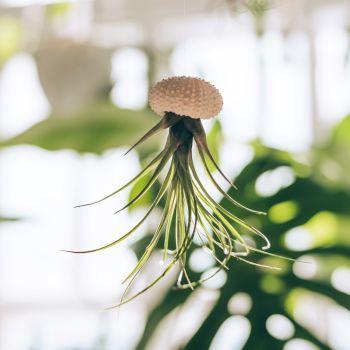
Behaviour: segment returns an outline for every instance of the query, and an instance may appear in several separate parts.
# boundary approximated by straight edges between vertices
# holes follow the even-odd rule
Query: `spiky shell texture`
[[[164,79],[153,86],[149,94],[149,103],[152,110],[160,116],[164,116],[165,112],[171,112],[181,116],[187,116],[196,119],[208,119],[217,116],[221,110],[223,105],[223,99],[218,89],[210,83],[202,79],[194,77],[179,76]]]

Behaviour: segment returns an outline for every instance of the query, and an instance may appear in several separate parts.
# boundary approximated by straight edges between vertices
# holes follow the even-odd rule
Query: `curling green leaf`
[[[223,142],[223,137],[222,128],[220,122],[216,119],[210,129],[207,135],[207,143],[213,157],[216,161],[218,163],[220,162],[219,151],[221,146]],[[210,162],[208,162],[209,171],[214,172],[216,169],[215,165]]]
[[[157,181],[154,186],[144,193],[142,197],[141,197],[135,202],[131,204],[128,208],[131,211],[138,208],[147,208],[154,200],[156,196],[157,192],[159,192],[159,184]],[[138,180],[136,182],[133,186],[130,192],[129,197],[129,202],[133,200],[138,195],[151,179],[153,175],[149,173],[144,176]]]

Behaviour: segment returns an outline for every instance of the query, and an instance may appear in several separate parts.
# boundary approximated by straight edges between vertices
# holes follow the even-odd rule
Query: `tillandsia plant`
[[[87,253],[100,251],[118,244],[130,236],[142,225],[162,199],[165,198],[165,205],[159,224],[138,263],[123,282],[129,281],[125,294],[156,248],[160,240],[164,241],[163,254],[164,268],[161,274],[151,283],[137,294],[122,300],[118,305],[124,304],[146,291],[157,283],[175,267],[179,267],[180,271],[177,283],[178,288],[192,288],[212,277],[222,269],[227,269],[227,263],[232,257],[259,266],[265,266],[245,259],[252,250],[270,255],[265,250],[271,246],[264,234],[226,209],[213,199],[200,179],[193,158],[192,152],[193,142],[197,145],[199,156],[209,179],[222,196],[235,205],[255,214],[265,214],[246,207],[227,194],[217,182],[210,170],[210,162],[230,185],[234,187],[218,166],[207,145],[206,135],[200,119],[208,119],[218,115],[222,108],[223,102],[221,95],[215,87],[202,79],[182,76],[169,78],[161,81],[152,88],[149,95],[149,101],[151,109],[162,117],[159,123],[146,133],[129,151],[159,131],[168,129],[169,133],[163,150],[136,176],[126,184],[102,199],[81,206],[96,204],[118,193],[153,171],[148,182],[133,199],[118,212],[138,201],[156,182],[164,170],[168,171],[154,201],[150,206],[142,219],[124,235],[112,242],[99,248],[78,252]],[[187,271],[187,253],[193,243],[195,234],[205,250],[214,257],[218,266],[212,275],[198,281],[190,281]],[[261,249],[249,245],[240,233],[240,227],[261,238],[263,243]]]

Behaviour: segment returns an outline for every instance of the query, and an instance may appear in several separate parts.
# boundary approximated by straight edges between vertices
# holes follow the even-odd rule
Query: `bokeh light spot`
[[[231,314],[240,315],[244,315],[248,314],[252,306],[252,299],[248,294],[243,292],[239,292],[232,296],[228,303],[228,310]]]
[[[201,279],[204,279],[213,276],[207,280],[208,281],[203,282],[203,286],[210,289],[218,289],[222,287],[226,282],[227,278],[227,276],[226,272],[222,270],[218,272],[217,271],[217,267],[209,269],[202,274]]]
[[[282,315],[276,314],[271,316],[267,319],[266,323],[266,327],[268,331],[271,335],[277,339],[284,340],[286,340],[292,337],[295,331],[294,327],[291,321],[286,317]]]
[[[301,339],[295,339],[288,341],[286,345],[283,348],[283,350],[319,350],[319,348],[311,343],[305,340]]]
[[[346,267],[337,267],[332,274],[331,279],[331,283],[333,287],[340,291],[345,293],[350,294],[350,268]]]
[[[192,271],[197,272],[202,272],[213,266],[215,262],[214,258],[210,255],[211,254],[203,249],[199,248],[193,251],[190,257],[189,264],[190,267]]]
[[[269,294],[279,294],[284,288],[284,284],[282,280],[278,277],[273,275],[266,275],[261,278],[260,284],[260,288],[265,292]]]
[[[318,265],[316,260],[313,256],[304,255],[299,258],[293,265],[293,271],[296,276],[300,278],[306,279],[310,279],[316,276],[318,268]]]
[[[279,203],[271,207],[268,213],[268,216],[271,221],[275,223],[283,223],[288,221],[294,218],[297,214],[299,209],[297,203],[293,201],[284,201],[286,202]]]
[[[260,175],[257,179],[255,185],[256,193],[263,197],[268,197],[273,195],[277,193],[281,189],[287,187],[292,184],[295,180],[295,176],[293,171],[290,167],[286,166],[281,166],[273,170],[267,171]]]
[[[310,233],[306,228],[300,226],[298,227],[293,228],[287,232],[284,238],[284,242],[287,247],[288,248],[295,251],[300,251],[310,249],[313,245],[313,238]]]

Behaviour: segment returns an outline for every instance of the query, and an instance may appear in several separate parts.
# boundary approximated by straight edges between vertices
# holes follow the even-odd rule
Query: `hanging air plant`
[[[164,270],[152,283],[135,295],[121,301],[120,305],[130,301],[156,284],[176,266],[181,268],[177,284],[179,288],[192,288],[212,277],[223,268],[227,269],[227,263],[232,257],[259,266],[264,266],[245,259],[252,250],[270,255],[274,255],[263,251],[271,247],[265,235],[217,203],[209,193],[199,178],[193,158],[192,152],[193,142],[197,145],[199,156],[209,179],[222,196],[235,205],[255,214],[264,214],[248,208],[238,202],[224,191],[216,181],[211,172],[209,162],[213,165],[224,179],[233,186],[217,165],[208,147],[201,119],[207,119],[217,116],[221,110],[223,103],[221,95],[215,87],[202,79],[190,77],[173,77],[161,81],[152,88],[149,95],[151,109],[162,117],[159,123],[144,135],[130,150],[161,130],[168,129],[169,133],[164,149],[136,176],[126,184],[109,195],[97,201],[82,206],[99,203],[123,190],[153,170],[151,177],[144,187],[121,211],[139,200],[155,183],[163,171],[167,171],[165,178],[155,199],[148,209],[144,217],[132,228],[122,236],[111,243],[95,249],[78,252],[85,253],[101,251],[117,244],[129,237],[142,225],[162,199],[165,198],[165,206],[159,224],[142,256],[135,267],[126,278],[124,282],[129,281],[128,289],[144,266],[161,239],[164,243],[163,252]],[[218,268],[210,277],[195,282],[191,281],[186,270],[187,262],[187,253],[193,242],[195,234],[204,247],[218,263]],[[262,239],[261,249],[250,246],[240,233],[241,227]]]

